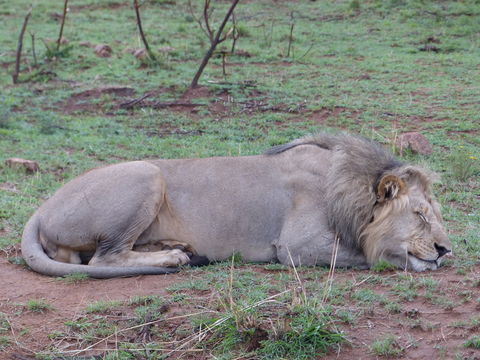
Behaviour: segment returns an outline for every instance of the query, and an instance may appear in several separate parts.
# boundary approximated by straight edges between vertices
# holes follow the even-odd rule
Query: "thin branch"
[[[287,57],[290,57],[291,46],[293,41],[293,32],[295,24],[294,19],[293,10],[290,15],[291,17],[291,22],[289,38],[287,54]]]
[[[57,46],[56,51],[58,52],[60,48],[61,42],[63,35],[63,31],[67,13],[68,7],[68,0],[65,0],[64,3],[63,13],[60,30],[58,39],[57,40]]]
[[[138,2],[137,0],[134,0],[133,3],[136,15],[137,23],[141,38],[146,50],[148,55],[151,59],[155,61],[156,59],[155,55],[153,53],[150,48],[145,36],[142,25],[141,20]]]
[[[208,32],[205,28],[201,19],[201,17],[196,17],[191,1],[192,0],[188,0],[188,9],[192,17],[199,25],[201,29],[205,34],[208,38],[209,37],[209,33]]]
[[[140,103],[145,99],[151,96],[153,94],[149,93],[146,93],[146,94],[142,96],[139,98],[128,101],[120,104],[120,108],[127,109],[133,108],[136,105]]]
[[[32,54],[34,62],[34,67],[38,66],[37,65],[37,60],[35,48],[35,34],[31,32],[30,32],[32,47]]]
[[[209,12],[210,4],[210,0],[205,0],[204,7],[204,11],[203,13],[205,25],[210,42],[211,43],[214,41],[213,32],[211,29],[209,22],[209,16],[211,13]]]
[[[231,53],[234,54],[236,43],[240,36],[237,26],[236,21],[235,13],[233,11],[232,16],[232,25],[233,23],[232,42]]]
[[[217,31],[216,35],[209,49],[205,55],[196,74],[195,75],[189,88],[194,88],[198,86],[198,81],[203,71],[211,57],[216,47],[221,41],[221,35],[226,24],[234,10],[239,1],[240,0],[233,0],[232,4],[229,9],[222,23]],[[222,39],[225,40],[225,37]]]
[[[20,71],[20,65],[21,55],[23,44],[23,39],[24,35],[30,16],[31,16],[32,8],[30,8],[24,20],[19,37],[18,42],[16,56],[15,71],[13,75],[12,76],[14,85],[18,82],[18,78]]]

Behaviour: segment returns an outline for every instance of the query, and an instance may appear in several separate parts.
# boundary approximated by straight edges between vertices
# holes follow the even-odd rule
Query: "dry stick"
[[[64,2],[64,6],[62,20],[60,29],[59,36],[57,40],[57,46],[56,51],[58,52],[60,48],[61,41],[63,36],[63,31],[66,17],[67,13],[68,5],[68,0],[65,0]]]
[[[37,65],[37,60],[35,48],[35,34],[30,32],[31,39],[32,45],[32,54],[34,62],[34,67],[38,66]]]
[[[164,318],[155,320],[141,324],[122,329],[118,330],[117,334],[143,327],[149,325],[159,323],[159,322],[187,318],[189,317],[215,312],[210,310],[202,311],[195,313],[183,315],[175,316],[168,318]],[[61,352],[64,354],[70,353],[69,354],[77,355],[81,353],[85,352],[91,349],[105,341],[115,336],[115,334],[111,334],[82,349],[74,350],[69,350]]]
[[[291,23],[289,39],[287,54],[287,57],[290,57],[290,53],[291,47],[293,40],[293,32],[295,24],[294,22],[293,11],[291,14],[292,23]]]
[[[231,54],[234,54],[236,43],[237,40],[239,39],[240,35],[237,28],[236,21],[235,13],[233,11],[232,16],[233,31],[232,34],[232,41]]]
[[[336,261],[338,253],[339,242],[340,238],[338,234],[336,232],[333,246],[329,272],[327,278],[322,299],[322,304],[325,303],[331,291],[336,264]]]
[[[213,53],[217,45],[221,42],[225,40],[225,37],[221,39],[221,35],[226,24],[230,16],[233,12],[235,8],[239,1],[240,0],[234,0],[223,21],[218,30],[214,39],[213,40],[209,49],[205,55],[200,66],[191,83],[190,88],[194,88],[198,86],[198,81],[202,73]]]
[[[205,29],[202,21],[201,18],[196,16],[192,5],[191,0],[188,0],[188,4],[187,2],[189,12],[192,17],[199,25],[202,31],[210,38],[208,31]]]
[[[141,20],[138,2],[137,0],[134,0],[133,3],[136,15],[137,23],[141,38],[146,50],[148,55],[152,60],[156,61],[156,58],[150,48],[145,36],[142,25]]]
[[[214,40],[213,36],[213,32],[210,27],[209,20],[209,16],[210,0],[205,0],[204,7],[204,14],[203,12],[204,20],[207,32],[209,37],[210,42],[211,44]]]
[[[19,37],[18,42],[16,56],[15,72],[12,76],[13,82],[15,84],[17,83],[19,74],[20,72],[20,65],[21,55],[23,44],[23,39],[24,35],[27,25],[29,19],[32,11],[32,8],[30,8],[24,20]]]

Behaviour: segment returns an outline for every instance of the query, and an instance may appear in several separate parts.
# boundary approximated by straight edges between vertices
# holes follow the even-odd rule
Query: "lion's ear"
[[[394,175],[384,175],[380,180],[377,188],[377,192],[376,199],[377,197],[377,202],[382,203],[382,202],[394,199],[405,192],[406,188],[406,185],[404,181],[398,177]]]

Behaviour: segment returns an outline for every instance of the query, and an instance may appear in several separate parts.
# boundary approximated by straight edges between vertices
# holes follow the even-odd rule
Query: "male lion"
[[[223,157],[196,159],[135,161],[117,164],[91,170],[67,183],[39,208],[26,225],[22,241],[22,252],[29,266],[34,270],[47,275],[60,276],[73,273],[84,273],[97,278],[173,272],[177,266],[189,263],[189,252],[213,261],[226,259],[236,251],[244,260],[254,262],[278,261],[283,264],[308,265],[330,265],[335,239],[339,239],[335,266],[366,268],[382,259],[401,268],[417,271],[436,270],[445,255],[451,252],[451,246],[444,229],[438,203],[433,198],[430,190],[432,174],[415,166],[401,163],[379,145],[365,139],[345,134],[333,135],[319,134],[273,148],[263,155],[239,157]],[[167,250],[144,252],[135,250],[151,244],[166,246]],[[82,264],[89,253],[88,266]]]

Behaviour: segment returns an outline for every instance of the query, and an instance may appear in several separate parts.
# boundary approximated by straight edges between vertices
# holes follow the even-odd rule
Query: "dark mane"
[[[325,134],[321,133],[295,140],[287,144],[276,146],[267,151],[267,155],[279,154],[301,145],[314,145],[332,151],[331,166],[327,178],[325,199],[326,203],[328,220],[332,230],[339,234],[342,242],[350,246],[361,247],[361,234],[371,219],[376,201],[376,188],[381,177],[387,174],[401,174],[411,165],[406,165],[398,160],[380,144],[365,138],[344,133],[336,134]]]

